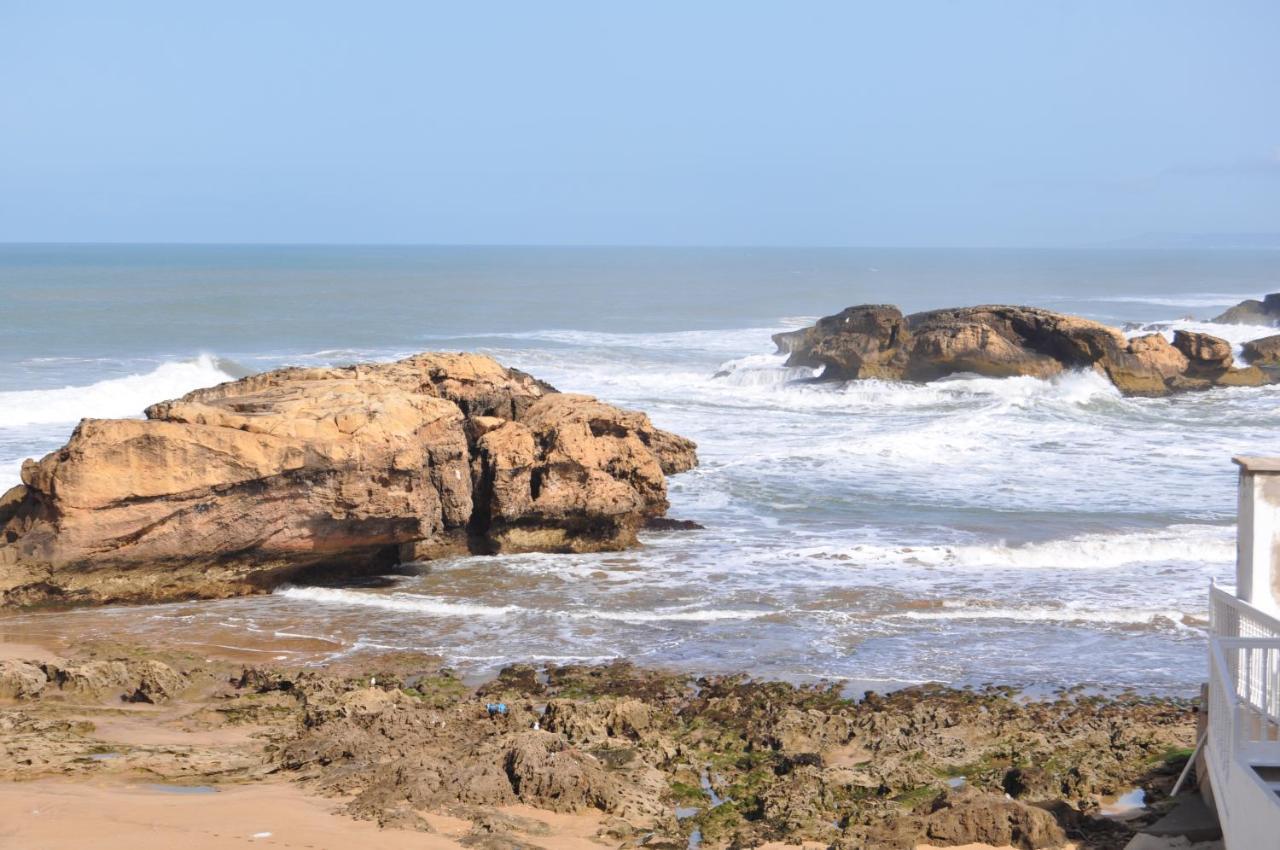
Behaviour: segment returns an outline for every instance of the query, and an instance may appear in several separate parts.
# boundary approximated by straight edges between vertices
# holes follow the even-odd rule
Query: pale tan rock
[[[1178,330],[1174,334],[1173,346],[1187,357],[1193,371],[1209,372],[1224,371],[1232,367],[1233,359],[1232,347],[1228,341],[1208,334]]]
[[[1126,395],[1145,396],[1163,396],[1169,392],[1169,382],[1185,373],[1189,364],[1187,357],[1180,351],[1172,346],[1162,334],[1154,333],[1133,338],[1129,341],[1124,352],[1112,352],[1101,364],[1103,370],[1117,387]]]
[[[17,699],[31,699],[37,697],[49,682],[42,668],[34,664],[18,660],[0,659],[0,699],[10,700]]]
[[[257,593],[316,569],[357,573],[379,571],[399,560],[416,560],[461,551],[588,551],[629,545],[639,524],[667,509],[664,469],[674,473],[696,464],[693,443],[653,428],[647,417],[581,396],[565,395],[522,373],[475,354],[422,354],[395,363],[319,369],[282,369],[201,390],[148,408],[146,420],[83,420],[65,447],[23,467],[23,484],[0,497],[0,604],[161,600]]]

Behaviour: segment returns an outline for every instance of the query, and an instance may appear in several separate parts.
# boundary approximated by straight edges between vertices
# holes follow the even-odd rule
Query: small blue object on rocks
[[[486,705],[486,709],[490,717],[500,714],[504,716],[507,712],[507,707],[505,703],[488,703]]]

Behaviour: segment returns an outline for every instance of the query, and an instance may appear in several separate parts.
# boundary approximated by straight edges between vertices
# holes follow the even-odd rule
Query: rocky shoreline
[[[0,663],[0,774],[14,793],[49,778],[98,783],[129,780],[217,789],[285,782],[330,801],[349,818],[440,837],[442,817],[452,824],[457,847],[528,848],[564,846],[551,825],[557,815],[587,817],[596,846],[664,848],[713,848],[800,845],[840,850],[984,844],[1022,848],[1074,847],[1119,850],[1161,807],[1194,739],[1195,705],[1185,699],[1061,694],[1052,699],[1027,699],[1012,688],[959,689],[925,686],[849,700],[834,686],[755,681],[744,676],[697,677],[617,663],[601,666],[513,666],[478,687],[469,687],[430,657],[392,653],[359,667],[284,669],[115,645],[99,645],[60,658],[30,647],[6,647]],[[1144,789],[1150,809],[1132,821],[1101,817],[1100,803],[1135,788]]]

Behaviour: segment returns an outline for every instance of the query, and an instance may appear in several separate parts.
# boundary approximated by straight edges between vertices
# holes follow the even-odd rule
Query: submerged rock
[[[1269,373],[1254,367],[1234,368],[1230,343],[1210,335],[1178,331],[1172,344],[1158,333],[1128,339],[1119,330],[1093,321],[1038,308],[996,305],[938,310],[904,316],[892,305],[861,305],[820,320],[810,327],[773,336],[780,352],[788,353],[788,367],[823,368],[822,380],[878,379],[929,381],[964,372],[992,377],[1029,376],[1046,379],[1071,369],[1091,369],[1106,375],[1123,394],[1139,396],[1162,396],[1173,392],[1217,386],[1257,386],[1275,381]]]
[[[63,448],[22,466],[22,484],[0,497],[0,604],[166,600],[257,593],[304,574],[328,571],[346,575],[380,571],[399,561],[425,559],[453,552],[609,550],[631,545],[642,523],[667,509],[665,476],[696,465],[693,442],[655,428],[643,413],[625,411],[586,396],[559,393],[545,383],[479,355],[425,354],[388,364],[273,371],[202,390],[148,408],[145,420],[83,420]]]

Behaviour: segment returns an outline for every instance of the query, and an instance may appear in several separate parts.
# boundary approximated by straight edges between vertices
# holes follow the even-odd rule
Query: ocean
[[[1274,328],[1211,325],[1204,320],[1241,299],[1280,289],[1280,251],[208,246],[0,245],[0,488],[16,483],[21,461],[61,446],[80,417],[135,416],[153,402],[274,366],[394,359],[421,350],[481,351],[566,389],[646,411],[657,424],[698,441],[701,467],[671,479],[671,516],[703,523],[703,531],[646,534],[641,548],[616,554],[455,557],[386,587],[284,588],[269,596],[224,601],[0,617],[0,631],[128,635],[175,644],[209,644],[313,661],[399,649],[427,651],[466,675],[482,675],[512,661],[559,662],[618,659],[701,672],[737,671],[801,681],[823,678],[878,690],[924,681],[1192,693],[1203,678],[1207,584],[1234,579],[1235,453],[1279,453],[1280,388],[1225,389],[1164,399],[1125,399],[1096,374],[1072,373],[1053,380],[957,378],[928,385],[857,382],[840,385],[802,383],[811,371],[786,369],[769,336],[858,303],[895,303],[907,311],[982,303],[1028,303],[1146,331],[1192,327],[1242,342]]]

